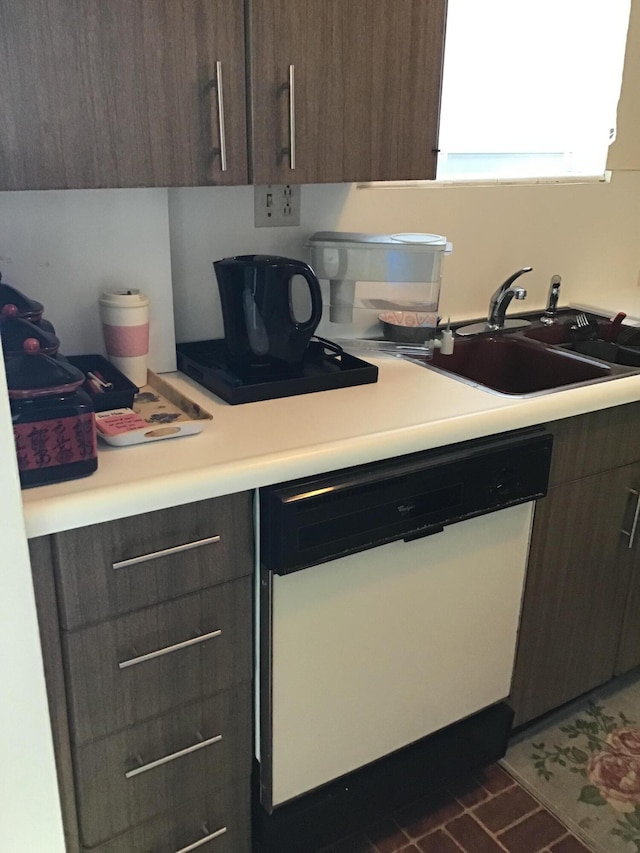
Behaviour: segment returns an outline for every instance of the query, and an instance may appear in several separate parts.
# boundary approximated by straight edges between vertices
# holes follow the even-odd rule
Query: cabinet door
[[[254,183],[300,183],[433,178],[435,174],[446,0],[255,0],[250,5],[250,41]]]
[[[176,186],[246,183],[247,175],[243,0],[8,0],[0,0],[0,114],[3,123],[0,138],[0,189],[19,189]],[[221,127],[226,133],[226,170],[221,165]]]
[[[202,702],[185,705],[169,714],[153,718],[106,738],[101,738],[79,748],[74,753],[76,792],[81,840],[85,846],[91,848],[144,821],[168,811],[175,811],[204,794],[221,790],[237,781],[248,779],[251,769],[251,684],[245,683],[230,691],[220,693]]]
[[[631,465],[556,486],[537,505],[533,530],[511,698],[516,714],[515,725],[522,724],[608,681],[614,673],[620,627],[624,613],[630,566],[623,547],[626,540],[620,530],[628,523],[629,491],[640,470],[639,465]]]
[[[620,632],[620,637],[615,669],[615,676],[624,673],[635,667],[640,665],[640,546],[637,542],[640,538],[640,464],[634,467],[634,476],[629,493],[629,510],[624,529],[628,532],[623,535],[620,551],[620,560],[630,561],[629,580],[624,617]]]

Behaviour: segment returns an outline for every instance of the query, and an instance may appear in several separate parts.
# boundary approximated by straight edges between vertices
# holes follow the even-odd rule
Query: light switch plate
[[[264,185],[254,187],[255,227],[272,227],[295,226],[300,226],[301,190],[300,185]]]

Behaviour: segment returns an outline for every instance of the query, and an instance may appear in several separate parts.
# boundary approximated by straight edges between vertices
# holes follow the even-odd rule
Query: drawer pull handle
[[[210,544],[220,542],[221,536],[217,535],[211,537],[180,545],[116,562],[112,564],[113,569],[117,570],[141,563],[201,547]]]
[[[295,65],[289,65],[289,82],[288,86],[289,94],[289,126],[290,140],[289,151],[290,169],[295,171],[296,167],[296,113],[295,90]]]
[[[226,826],[214,832],[209,833],[208,828],[205,823],[203,826],[203,832],[207,833],[204,837],[193,843],[176,851],[176,853],[189,853],[210,841],[221,836],[227,832]]]
[[[634,489],[629,489],[629,494],[636,497],[636,505],[631,530],[629,531],[623,529],[619,530],[622,534],[629,537],[628,548],[629,549],[633,548],[639,519],[640,517],[640,493]]]
[[[224,93],[223,94],[222,61],[216,61],[216,83],[217,95],[219,135],[220,145],[219,149],[221,165],[221,171],[227,171],[226,133],[225,124]]]
[[[222,734],[217,736],[201,741],[191,746],[178,751],[151,762],[144,764],[125,773],[125,778],[129,779],[162,765],[169,763],[177,759],[214,744],[222,740]],[[140,756],[136,756],[137,760],[140,761]]]
[[[130,667],[174,652],[209,640],[221,636],[222,630],[217,628],[217,630],[171,645],[155,651],[128,659],[118,663],[118,668],[122,670]]]

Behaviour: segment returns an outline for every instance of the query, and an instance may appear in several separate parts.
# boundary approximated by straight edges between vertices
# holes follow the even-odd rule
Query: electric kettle
[[[220,295],[227,353],[231,366],[244,372],[257,372],[263,374],[294,374],[301,371],[308,344],[322,317],[322,300],[319,282],[310,267],[302,261],[276,256],[247,255],[227,258],[213,262]],[[305,295],[305,307],[308,303],[308,318],[298,319],[295,307]],[[299,293],[296,276],[302,276],[308,288],[308,295]]]

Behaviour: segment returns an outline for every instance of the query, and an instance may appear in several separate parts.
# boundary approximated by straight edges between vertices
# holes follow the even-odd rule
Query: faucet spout
[[[501,286],[498,289],[494,295],[494,298],[499,292],[507,290],[521,275],[526,273],[531,272],[533,268],[531,266],[527,266],[515,272],[505,280]]]

